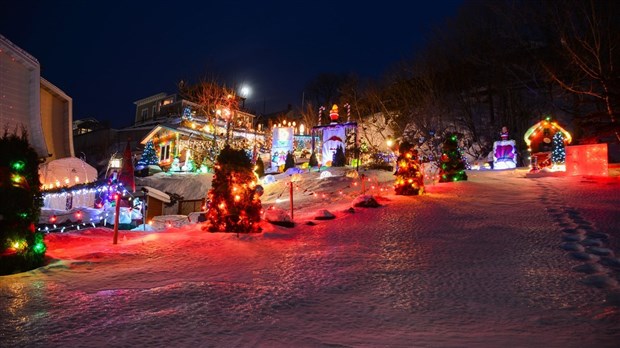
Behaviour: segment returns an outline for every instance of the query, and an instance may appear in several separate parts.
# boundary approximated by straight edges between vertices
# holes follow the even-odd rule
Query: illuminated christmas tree
[[[158,165],[159,163],[159,158],[154,148],[153,141],[148,141],[144,149],[141,157],[137,164],[138,167],[143,168],[141,167],[146,167],[150,165]]]
[[[217,157],[211,188],[208,193],[209,207],[205,229],[211,232],[260,232],[260,221],[261,207],[260,194],[257,190],[256,179],[250,159],[243,150],[234,150],[227,144]]]
[[[264,163],[261,157],[257,155],[255,167],[255,172],[259,177],[263,177],[265,174]]]
[[[394,186],[396,195],[418,195],[424,193],[424,186],[423,175],[418,158],[418,153],[411,144],[404,142],[399,146],[399,155],[397,158],[397,169],[395,173],[396,179]]]
[[[37,154],[28,143],[26,132],[20,137],[14,134],[9,136],[6,132],[0,139],[0,196],[5,198],[0,201],[0,274],[8,274],[26,271],[43,265],[46,248],[43,239],[43,235],[39,232],[35,232],[35,224],[38,220],[42,203],[38,170],[39,159]]]
[[[315,152],[312,152],[311,157],[310,155],[309,161],[308,163],[310,167],[316,167],[318,166],[318,162],[317,157]]]
[[[450,182],[467,180],[467,175],[465,171],[466,166],[461,151],[458,146],[458,134],[454,133],[449,133],[447,135],[442,148],[442,154],[440,158],[440,163],[439,182]]]
[[[286,156],[284,168],[284,172],[285,171],[290,168],[294,168],[295,166],[295,161],[292,153],[289,151]]]
[[[565,163],[566,155],[563,133],[558,130],[553,137],[552,149],[551,158],[553,164],[557,165]]]
[[[335,153],[334,153],[332,162],[332,166],[337,167],[341,167],[345,166],[346,162],[346,158],[345,156],[343,147],[339,145],[339,147],[338,145]]]

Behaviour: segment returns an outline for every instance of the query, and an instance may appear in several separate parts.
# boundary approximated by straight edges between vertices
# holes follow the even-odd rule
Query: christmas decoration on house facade
[[[261,205],[260,196],[257,192],[257,182],[250,159],[243,150],[236,150],[226,145],[218,155],[211,188],[208,193],[209,207],[207,214],[207,222],[204,229],[211,232],[260,232],[260,223]]]
[[[397,169],[395,173],[396,179],[394,186],[395,192],[398,195],[421,195],[424,191],[423,171],[422,172],[418,157],[418,153],[411,144],[404,142],[399,146],[399,155],[397,158]]]
[[[467,175],[465,171],[465,163],[458,145],[459,136],[455,133],[448,133],[442,147],[442,154],[440,158],[439,169],[439,182],[450,182],[467,180]]]
[[[14,134],[5,133],[0,139],[0,194],[3,198],[0,203],[0,275],[26,271],[43,265],[46,247],[41,233],[35,231],[35,224],[38,220],[42,203],[38,170],[38,157],[36,151],[29,145],[27,135],[24,131],[21,137]]]

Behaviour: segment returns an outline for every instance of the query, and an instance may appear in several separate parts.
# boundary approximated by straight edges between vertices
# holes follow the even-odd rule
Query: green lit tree
[[[439,182],[450,182],[467,180],[467,175],[465,171],[466,167],[461,151],[458,146],[459,135],[456,133],[448,133],[442,147],[442,154],[440,158],[439,169],[440,167],[439,178]]]
[[[233,149],[229,146],[225,146],[217,157],[211,188],[208,193],[209,207],[205,229],[211,232],[260,232],[260,220],[261,202],[257,193],[256,178],[253,172],[253,166],[245,151]]]
[[[139,168],[140,167],[146,167],[150,165],[158,165],[159,163],[159,158],[155,150],[154,146],[153,141],[148,141],[144,149],[141,157],[137,164]]]
[[[284,170],[285,171],[290,168],[294,168],[295,166],[295,161],[292,153],[289,151],[286,156]]]
[[[29,270],[41,266],[44,262],[46,248],[42,233],[35,231],[35,223],[37,223],[42,205],[42,201],[38,171],[38,156],[28,142],[26,131],[22,132],[22,137],[13,134],[8,134],[6,130],[0,141],[0,197],[6,197],[0,201],[0,274],[10,274]]]
[[[339,145],[336,150],[336,151],[333,156],[332,162],[332,166],[337,167],[344,167],[346,163],[346,158],[345,156],[343,147]]]
[[[566,159],[566,154],[565,149],[564,138],[562,132],[557,131],[553,137],[551,159],[554,164],[564,164]]]
[[[418,157],[418,151],[414,149],[412,145],[404,141],[399,148],[399,155],[397,159],[397,168],[395,173],[396,181],[394,185],[396,195],[418,195],[424,193],[423,171],[422,173]]]

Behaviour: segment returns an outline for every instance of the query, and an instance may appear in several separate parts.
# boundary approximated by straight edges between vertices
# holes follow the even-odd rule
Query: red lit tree
[[[411,144],[404,142],[399,146],[399,155],[397,159],[396,181],[394,185],[396,195],[418,195],[424,193],[424,186],[423,175],[420,164],[418,160],[418,153]]]
[[[226,145],[217,157],[211,188],[208,193],[209,207],[205,229],[211,232],[260,232],[260,223],[261,202],[257,192],[256,177],[253,171],[253,167],[250,159],[242,149],[236,150]]]

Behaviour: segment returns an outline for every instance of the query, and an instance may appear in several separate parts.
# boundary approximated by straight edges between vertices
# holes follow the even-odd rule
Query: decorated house
[[[553,140],[556,133],[560,133],[563,139],[564,145],[570,144],[572,141],[572,135],[556,122],[552,121],[551,117],[546,117],[546,118],[538,122],[528,129],[524,135],[524,139],[528,147],[531,161],[531,170],[536,171],[546,167],[551,168],[553,164],[552,159],[552,153],[554,145]]]
[[[265,134],[251,128],[253,115],[238,110],[234,120],[229,124],[223,119],[219,119],[214,123],[203,117],[184,117],[172,119],[168,122],[156,125],[141,141],[141,145],[145,145],[150,141],[152,141],[159,159],[159,166],[165,169],[173,171],[197,171],[202,165],[211,168],[218,149],[222,148],[224,143],[229,142],[250,151],[265,152]]]

